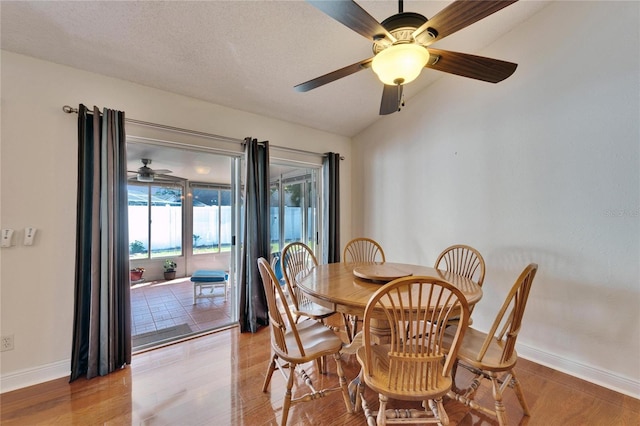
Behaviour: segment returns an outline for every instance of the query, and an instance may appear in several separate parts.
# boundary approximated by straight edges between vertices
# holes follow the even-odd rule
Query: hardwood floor
[[[0,424],[5,425],[227,425],[276,425],[280,422],[285,382],[281,375],[274,373],[268,394],[261,391],[270,354],[269,331],[267,327],[254,334],[241,334],[238,328],[232,328],[177,344],[135,355],[131,366],[107,376],[90,380],[80,379],[70,384],[64,378],[0,395]],[[510,425],[640,425],[640,401],[525,360],[520,360],[517,369],[532,416],[524,417],[513,392],[509,388],[505,393],[505,403]],[[347,414],[339,393],[334,393],[324,398],[291,407],[289,425],[366,425],[362,413]],[[495,420],[474,412],[455,401],[445,400],[445,406],[453,425],[496,425]],[[336,384],[335,363],[328,361],[328,374],[319,376],[311,364],[306,370],[318,386],[327,381]],[[345,371],[349,379],[357,376],[358,364],[354,356],[343,356]],[[484,387],[475,399],[490,402],[490,392]],[[366,395],[370,405],[377,407],[377,396],[370,391]],[[461,368],[461,375],[468,374]]]

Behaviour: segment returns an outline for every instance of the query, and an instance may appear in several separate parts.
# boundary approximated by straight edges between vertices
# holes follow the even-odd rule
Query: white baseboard
[[[63,377],[70,377],[70,371],[71,360],[65,360],[41,366],[31,369],[27,369],[3,375],[0,378],[0,393],[4,393],[10,391],[38,384]]]
[[[621,376],[615,373],[579,363],[556,355],[541,351],[530,346],[519,344],[517,346],[518,356],[522,358],[567,374],[629,396],[640,400],[640,381]]]

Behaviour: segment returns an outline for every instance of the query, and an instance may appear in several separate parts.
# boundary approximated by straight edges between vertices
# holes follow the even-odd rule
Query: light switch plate
[[[3,229],[1,230],[0,239],[0,246],[3,247],[10,247],[12,244],[12,238],[14,231],[13,229]]]
[[[26,246],[30,246],[33,245],[37,229],[33,227],[26,227],[24,233],[24,240],[23,244]]]

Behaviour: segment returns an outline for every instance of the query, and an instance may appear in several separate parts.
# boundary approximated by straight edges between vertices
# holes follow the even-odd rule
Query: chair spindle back
[[[285,337],[288,329],[293,333],[299,350],[303,357],[305,352],[300,339],[293,316],[289,308],[285,294],[282,288],[279,284],[274,272],[267,260],[262,257],[258,259],[258,267],[267,299],[269,320],[271,331],[271,341],[274,351],[280,355],[286,355],[289,351]]]
[[[438,257],[435,263],[435,269],[444,269],[475,281],[479,286],[483,285],[485,274],[485,261],[479,252],[474,248],[467,245],[454,245],[445,249]]]
[[[512,358],[514,354],[515,346],[521,327],[524,313],[532,284],[538,268],[537,264],[531,262],[522,272],[516,281],[497,315],[484,343],[478,355],[477,361],[481,361],[485,355],[493,338],[502,343],[503,350],[501,356],[501,363],[505,363]]]
[[[356,238],[346,244],[343,255],[343,262],[346,264],[368,263],[379,262],[385,262],[385,254],[380,244],[374,240],[369,238]]]
[[[301,309],[306,305],[311,303],[300,290],[297,285],[296,278],[303,271],[309,271],[313,268],[318,265],[317,260],[310,247],[303,243],[299,242],[292,242],[284,247],[281,257],[281,261],[282,269],[288,291],[297,310]]]
[[[388,349],[388,373],[387,386],[395,392],[412,392],[425,393],[451,384],[451,372],[458,348],[469,320],[469,311],[467,302],[462,293],[451,284],[438,278],[430,277],[411,276],[395,280],[384,286],[373,295],[368,304],[364,316],[364,343],[367,371],[368,376],[376,376],[376,364],[373,360],[374,345],[371,339],[370,327],[372,319],[384,317],[389,324],[391,333]],[[461,320],[453,344],[447,353],[443,349],[442,341],[448,320],[457,314]]]

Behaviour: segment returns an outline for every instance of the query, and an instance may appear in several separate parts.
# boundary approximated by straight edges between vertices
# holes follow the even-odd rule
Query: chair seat
[[[439,363],[436,371],[429,371],[428,375],[431,379],[439,381],[436,387],[441,391],[438,393],[437,389],[432,388],[427,392],[421,392],[417,390],[391,391],[389,384],[389,345],[376,345],[371,347],[372,353],[373,376],[366,375],[367,368],[362,369],[364,381],[372,390],[379,393],[383,393],[391,398],[404,400],[421,401],[425,399],[425,395],[432,399],[446,395],[451,388],[453,382],[451,377],[443,376],[443,364]],[[365,347],[361,346],[356,352],[357,359],[361,365],[365,365]],[[423,374],[427,375],[426,370]]]
[[[299,364],[316,359],[320,356],[330,355],[338,352],[342,346],[342,341],[335,333],[319,322],[307,320],[309,321],[303,321],[297,324],[297,330],[303,347],[305,351],[304,355],[298,350],[298,346],[296,342],[294,333],[288,331],[285,335],[286,344],[289,351],[288,353],[279,353],[278,356],[287,361],[293,361]]]
[[[332,310],[318,304],[312,302],[308,302],[301,305],[299,310],[294,310],[295,315],[303,316],[318,320],[326,318],[336,313]]]
[[[517,354],[515,350],[509,360],[503,361],[501,359],[504,349],[503,345],[499,343],[496,339],[492,339],[487,350],[486,354],[480,363],[477,359],[478,355],[487,337],[487,334],[472,328],[468,328],[465,334],[457,355],[459,360],[468,365],[482,370],[503,371],[508,371],[516,364],[517,358]],[[443,344],[446,348],[450,346],[456,327],[448,327],[445,333]]]

